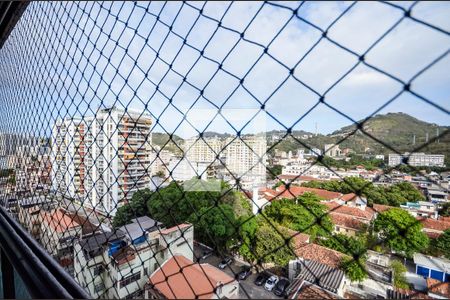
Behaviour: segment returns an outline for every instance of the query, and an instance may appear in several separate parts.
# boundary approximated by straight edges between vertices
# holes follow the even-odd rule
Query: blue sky
[[[0,54],[4,67],[0,68],[2,97],[8,98],[7,105],[16,105],[21,108],[10,111],[2,109],[3,117],[9,117],[24,130],[46,132],[57,117],[93,114],[100,106],[125,105],[149,114],[156,120],[155,131],[171,131],[186,136],[192,129],[186,120],[192,121],[197,130],[234,131],[221,117],[212,120],[221,106],[225,118],[237,117],[236,110],[244,111],[239,116],[242,126],[256,113],[258,118],[245,131],[259,130],[262,121],[267,129],[282,129],[293,126],[297,130],[315,131],[316,122],[320,132],[328,133],[350,124],[350,120],[317,101],[324,94],[326,103],[357,121],[374,112],[403,89],[402,83],[373,69],[379,69],[405,82],[435,59],[443,56],[436,64],[413,81],[411,87],[414,92],[437,105],[433,106],[408,93],[404,93],[379,112],[404,112],[426,121],[450,126],[450,54],[450,35],[450,4],[446,2],[420,2],[412,8],[412,17],[440,28],[441,32],[408,18],[404,19],[365,55],[365,60],[372,68],[358,62],[358,55],[365,53],[382,35],[402,18],[403,11],[387,4],[372,2],[278,2],[274,5],[257,2],[192,2],[184,3],[142,2],[80,2],[33,2],[29,7]],[[408,9],[413,2],[395,3]],[[325,29],[330,40],[321,37]],[[261,104],[265,104],[265,111],[260,111]],[[333,85],[346,74],[338,84]],[[345,15],[335,21],[345,11]]]

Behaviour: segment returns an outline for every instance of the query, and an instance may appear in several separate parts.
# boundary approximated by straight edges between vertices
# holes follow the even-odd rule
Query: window
[[[100,283],[95,285],[94,288],[94,292],[97,293],[98,293],[104,290],[105,288],[104,283],[102,282]]]
[[[130,284],[131,283],[136,281],[140,279],[141,277],[141,273],[139,272],[136,273],[126,277],[119,282],[119,287],[122,288]]]

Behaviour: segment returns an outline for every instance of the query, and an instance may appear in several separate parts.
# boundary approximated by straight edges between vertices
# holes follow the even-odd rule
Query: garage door
[[[429,277],[429,269],[424,267],[418,266],[417,267],[417,274],[425,277]]]
[[[443,279],[444,273],[436,270],[431,270],[431,276],[430,276],[431,278],[436,279],[438,280],[443,281]]]

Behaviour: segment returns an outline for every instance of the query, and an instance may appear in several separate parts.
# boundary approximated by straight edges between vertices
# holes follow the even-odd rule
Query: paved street
[[[272,292],[265,290],[263,286],[255,286],[254,281],[258,275],[254,273],[245,280],[239,282],[240,286],[239,291],[239,295],[235,298],[242,299],[282,299],[278,297]],[[234,278],[235,274],[239,273],[242,266],[244,265],[239,262],[235,261],[232,264],[224,269],[225,272]],[[204,260],[199,261],[202,263],[208,263],[216,267],[217,267],[222,259],[215,255],[212,255]],[[202,257],[204,249],[200,246],[194,245],[194,249],[196,257]]]

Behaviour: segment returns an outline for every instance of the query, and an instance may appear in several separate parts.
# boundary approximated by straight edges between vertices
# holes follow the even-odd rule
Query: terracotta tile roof
[[[371,208],[367,208],[363,210],[359,208],[346,206],[333,201],[329,201],[331,202],[326,202],[322,203],[327,206],[330,213],[332,212],[340,214],[349,215],[358,218],[363,219],[368,221],[372,220],[373,216],[374,216],[374,212]]]
[[[347,215],[331,212],[329,215],[333,223],[338,226],[352,229],[356,230],[360,230],[364,227],[365,223],[361,221],[361,220],[349,215]]]
[[[318,287],[314,285],[312,285],[304,284],[301,288],[297,295],[298,296],[294,299],[338,299],[338,297],[333,295]]]
[[[342,194],[337,192],[333,192],[321,189],[311,188],[305,187],[291,186],[287,189],[286,190],[286,186],[281,186],[276,189],[279,195],[280,193],[279,198],[286,198],[291,199],[295,197],[303,195],[305,192],[309,192],[313,193],[326,200],[338,199],[338,198],[342,196]]]
[[[444,221],[445,222],[449,222],[450,224],[450,217],[439,216],[438,220]]]
[[[57,232],[60,233],[64,232],[72,228],[80,226],[77,222],[62,210],[58,209],[51,212],[42,211],[41,213],[43,218],[43,222],[47,223],[47,224]]]
[[[292,237],[293,241],[294,249],[296,249],[307,243],[309,243],[310,239],[310,236],[307,234],[292,230],[288,228],[286,228],[287,232],[289,235],[289,237]]]
[[[430,278],[427,278],[427,284],[428,292],[442,296],[446,298],[450,298],[450,282],[442,282],[438,280]]]
[[[422,224],[424,231],[431,230],[429,231],[441,232],[445,231],[445,230],[450,228],[450,222],[447,222],[430,218],[417,217],[416,219]]]
[[[342,253],[322,246],[315,244],[304,244],[294,250],[298,257],[319,262],[334,268],[339,268],[342,260],[346,255]]]
[[[351,193],[343,195],[340,199],[344,201],[344,202],[353,201],[351,200],[356,200],[356,199],[358,196],[354,193]]]
[[[378,213],[380,213],[388,210],[394,208],[393,206],[384,205],[380,204],[373,204],[373,210]]]
[[[154,287],[157,290],[168,299],[192,299],[196,298],[207,299],[215,298],[214,288],[221,284],[228,284],[234,282],[233,278],[222,271],[208,264],[202,264],[194,263],[185,257],[180,255],[176,255],[166,261],[163,265],[150,276],[149,281]]]

